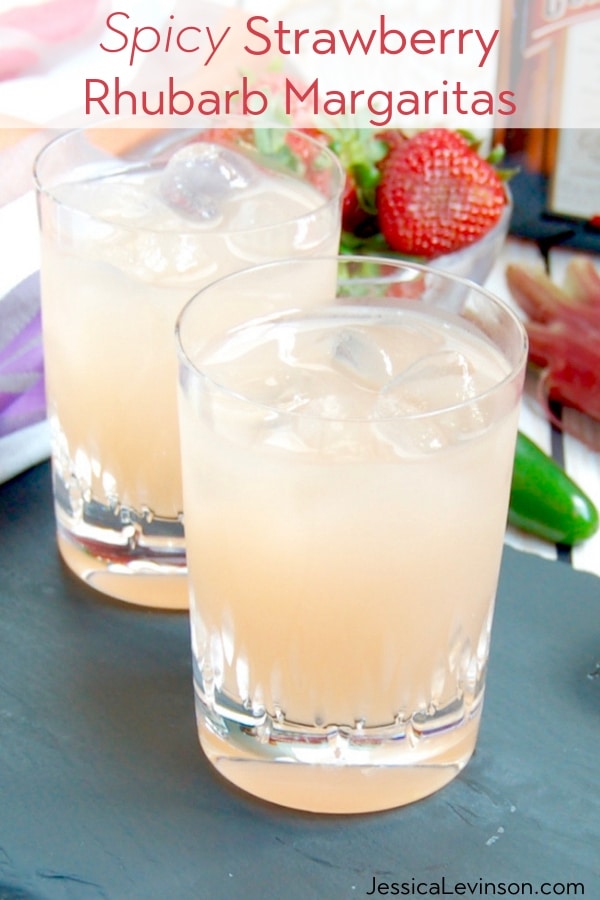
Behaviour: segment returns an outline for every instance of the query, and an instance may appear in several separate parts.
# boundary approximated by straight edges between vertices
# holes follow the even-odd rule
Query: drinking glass
[[[176,326],[185,523],[188,548],[193,669],[199,739],[206,756],[224,777],[251,794],[292,808],[333,813],[367,812],[405,804],[438,790],[462,770],[474,750],[481,715],[494,603],[504,537],[527,347],[525,330],[511,310],[478,285],[429,268],[374,258],[335,257],[280,261],[248,269],[215,282],[197,294],[185,307]]]
[[[173,330],[180,307],[203,285],[236,269],[275,258],[338,252],[343,173],[335,155],[309,136],[284,129],[264,130],[209,128],[200,131],[127,129],[122,128],[80,130],[59,136],[43,150],[35,165],[42,247],[41,280],[46,388],[52,435],[53,480],[59,550],[68,566],[93,588],[124,601],[163,608],[187,608],[187,592],[176,401],[177,367],[173,346]]]

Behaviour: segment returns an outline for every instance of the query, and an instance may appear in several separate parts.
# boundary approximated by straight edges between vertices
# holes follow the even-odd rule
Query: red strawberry
[[[342,230],[351,234],[367,222],[373,220],[376,212],[375,203],[375,188],[380,179],[378,163],[388,151],[386,143],[377,139],[372,131],[364,129],[333,129],[322,132],[330,147],[338,157],[346,174],[346,181],[342,201]]]
[[[342,229],[347,232],[352,232],[356,229],[369,218],[369,214],[361,205],[356,182],[350,173],[346,173],[346,180],[342,200]]]
[[[407,140],[391,143],[390,149],[382,164],[382,176],[377,191],[377,206],[381,231],[392,249],[405,255],[431,258],[455,251],[478,240],[498,221],[506,202],[503,184],[494,167],[479,155],[461,134],[440,128],[419,133]]]

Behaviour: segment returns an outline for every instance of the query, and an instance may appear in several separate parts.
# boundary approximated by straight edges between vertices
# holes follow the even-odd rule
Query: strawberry
[[[351,173],[347,172],[345,185],[342,200],[342,230],[348,232],[353,232],[369,218],[369,214],[360,203],[359,190],[355,180]]]
[[[392,250],[402,254],[430,259],[462,248],[480,239],[500,218],[506,202],[506,196],[502,181],[496,169],[478,153],[462,135],[454,131],[438,128],[418,133],[403,141],[390,141],[388,154],[381,163],[382,172],[376,195],[380,229]]]
[[[346,182],[342,202],[342,231],[352,233],[374,217],[376,212],[375,201],[376,186],[381,178],[378,164],[387,152],[387,146],[374,135],[372,131],[361,129],[334,129],[323,132],[327,139],[330,147],[338,157],[346,173]]]

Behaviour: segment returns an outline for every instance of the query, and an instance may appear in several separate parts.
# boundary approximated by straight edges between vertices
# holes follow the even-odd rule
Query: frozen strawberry
[[[496,169],[459,133],[439,128],[418,133],[406,140],[392,142],[388,153],[381,165],[382,173],[377,192],[377,206],[380,228],[390,247],[398,253],[428,259],[458,250],[478,240],[494,226],[502,214],[507,199],[503,183]]]

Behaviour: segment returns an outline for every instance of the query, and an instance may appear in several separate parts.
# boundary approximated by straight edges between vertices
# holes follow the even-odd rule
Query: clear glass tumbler
[[[249,269],[213,283],[188,302],[178,321],[179,398],[195,693],[200,744],[220,774],[250,793],[284,806],[331,813],[362,812],[403,805],[436,791],[462,770],[474,750],[481,714],[494,602],[503,544],[527,348],[525,330],[510,309],[477,285],[427,268],[377,259],[340,257],[282,261]]]
[[[334,155],[308,135],[286,130],[249,130],[209,128],[202,131],[95,129],[65,133],[45,148],[35,164],[42,246],[41,274],[46,386],[52,437],[53,478],[59,549],[68,566],[93,588],[128,602],[173,609],[188,607],[176,400],[177,365],[173,347],[174,321],[185,302],[203,285],[237,269],[276,258],[338,252],[343,171]]]

